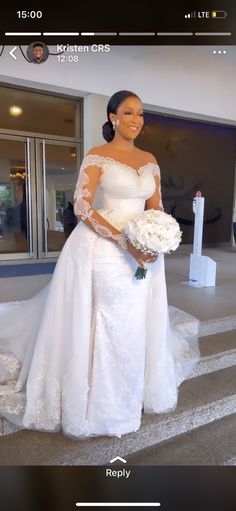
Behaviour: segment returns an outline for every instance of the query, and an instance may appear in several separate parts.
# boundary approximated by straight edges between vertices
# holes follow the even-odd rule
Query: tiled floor
[[[210,319],[219,318],[227,316],[236,315],[236,250],[234,246],[233,248],[219,248],[205,249],[203,253],[217,262],[216,279],[216,287],[194,288],[184,284],[188,282],[189,272],[189,255],[182,255],[178,253],[171,254],[165,257],[167,287],[169,303],[192,314],[197,317],[202,321]]]

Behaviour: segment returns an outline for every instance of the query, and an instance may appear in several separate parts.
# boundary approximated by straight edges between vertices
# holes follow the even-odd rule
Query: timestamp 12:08
[[[60,62],[70,62],[68,63],[74,62],[78,62],[79,60],[79,56],[75,54],[76,55],[67,55],[61,54],[63,55],[57,55],[57,60]]]

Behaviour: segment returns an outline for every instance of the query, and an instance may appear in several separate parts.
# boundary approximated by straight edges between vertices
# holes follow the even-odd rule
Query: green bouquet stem
[[[139,266],[138,267],[135,273],[136,280],[137,279],[142,279],[146,278],[147,268],[146,268]]]

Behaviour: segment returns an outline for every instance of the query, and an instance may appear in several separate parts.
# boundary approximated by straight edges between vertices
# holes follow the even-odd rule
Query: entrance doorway
[[[76,224],[76,218],[73,213],[73,195],[77,179],[78,163],[81,159],[80,144],[75,142],[62,141],[16,135],[0,134],[0,260],[19,259],[41,259],[58,256],[68,236]]]

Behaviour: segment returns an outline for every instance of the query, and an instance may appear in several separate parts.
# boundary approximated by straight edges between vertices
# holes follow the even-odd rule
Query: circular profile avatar
[[[49,55],[49,50],[47,46],[44,43],[40,42],[33,42],[27,49],[27,55],[28,59],[31,63],[40,64],[46,61]]]

